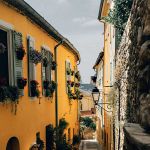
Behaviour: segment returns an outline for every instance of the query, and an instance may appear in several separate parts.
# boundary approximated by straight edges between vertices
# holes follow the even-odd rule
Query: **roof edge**
[[[102,19],[101,16],[103,8],[104,0],[101,0],[99,12],[98,16],[98,20],[101,20]]]
[[[57,41],[64,41],[64,44],[62,44],[66,47],[67,45],[71,50],[77,57],[78,61],[81,61],[80,55],[78,50],[74,47],[72,43],[60,34],[51,24],[47,21],[36,11],[27,3],[23,0],[5,0],[3,1],[10,5],[14,7],[19,10],[36,24],[42,28],[44,30]]]
[[[98,57],[96,61],[94,66],[93,67],[94,70],[96,67],[101,61],[104,55],[104,52],[100,52]]]

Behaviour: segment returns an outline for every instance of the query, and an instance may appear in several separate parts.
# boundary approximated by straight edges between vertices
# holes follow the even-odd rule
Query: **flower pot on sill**
[[[24,57],[26,53],[23,46],[19,47],[21,48],[18,48],[17,52],[16,50],[16,55],[18,60],[23,60]]]
[[[74,85],[74,82],[71,82],[71,87],[75,86]]]
[[[17,84],[19,89],[24,89],[24,87],[25,87],[27,83],[27,79],[23,78],[19,78],[18,80],[17,78]]]
[[[50,81],[43,81],[43,85],[44,89],[48,89],[50,84]]]
[[[56,62],[54,60],[52,63],[52,70],[55,70],[57,65],[56,66]]]

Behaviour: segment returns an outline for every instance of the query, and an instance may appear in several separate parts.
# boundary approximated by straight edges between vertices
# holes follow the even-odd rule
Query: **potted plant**
[[[57,65],[55,61],[52,61],[52,70],[55,70]]]
[[[51,81],[46,81],[44,82],[45,86],[45,96],[48,97],[52,97],[54,92],[56,88],[56,83],[53,81],[49,82]]]
[[[17,84],[19,89],[24,89],[24,87],[25,87],[27,83],[27,79],[25,78],[18,78],[17,80]]]
[[[11,101],[16,102],[19,98],[19,92],[17,87],[15,86],[9,86],[8,89],[8,97]]]
[[[1,87],[0,85],[0,102],[4,102],[7,98],[8,93],[7,88],[8,87]]]
[[[71,69],[69,68],[66,69],[67,75],[71,75]]]
[[[46,67],[47,67],[49,62],[48,61],[46,57],[43,59],[43,66]]]
[[[54,91],[55,90],[57,85],[55,81],[51,81],[51,87]]]
[[[74,82],[71,82],[71,87],[72,87],[76,84]]]
[[[30,51],[30,59],[33,63],[37,64],[41,62],[42,60],[42,54],[36,50],[32,49]]]
[[[75,83],[75,87],[80,87],[80,83]]]
[[[39,97],[40,96],[40,92],[38,88],[38,84],[39,84],[36,80],[32,80],[31,82],[30,80],[31,92],[31,96],[34,97]]]
[[[24,45],[20,46],[16,52],[17,59],[19,60],[23,60],[24,57],[26,53],[24,47],[22,46]]]
[[[79,82],[81,79],[80,72],[78,70],[75,74],[75,76],[78,80]]]
[[[47,81],[43,81],[43,85],[44,89],[48,89],[50,85],[50,81],[46,80]]]
[[[77,100],[77,97],[75,93],[73,96],[74,101],[76,98]]]
[[[74,71],[72,69],[71,73],[72,77],[74,75]]]
[[[67,82],[68,85],[71,85],[71,81],[69,79]]]

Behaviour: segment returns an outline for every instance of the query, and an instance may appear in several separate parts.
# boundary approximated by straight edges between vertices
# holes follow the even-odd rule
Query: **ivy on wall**
[[[104,18],[105,21],[113,25],[114,25],[115,29],[116,28],[117,33],[116,37],[117,35],[117,39],[119,43],[120,42],[127,22],[129,17],[133,1],[134,0],[114,0],[114,5],[113,9],[110,10],[108,16]]]

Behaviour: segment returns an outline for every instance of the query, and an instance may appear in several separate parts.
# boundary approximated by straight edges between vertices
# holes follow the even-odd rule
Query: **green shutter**
[[[14,31],[13,34],[13,41],[14,47],[13,45],[14,49],[13,47],[14,53],[14,68],[15,72],[14,70],[15,77],[15,81],[14,79],[15,82],[16,87],[17,85],[17,79],[23,77],[23,65],[22,60],[18,60],[16,56],[16,52],[18,49],[18,48],[22,46],[22,34],[18,32]],[[23,90],[19,89],[19,94],[23,96],[24,95]]]
[[[42,80],[42,94],[45,95],[45,93],[43,85],[43,81],[47,80],[46,79],[46,69],[43,64],[42,62],[41,68]],[[42,51],[42,57],[45,58],[45,51],[42,47],[41,53]]]
[[[28,62],[28,85],[29,93],[28,91],[29,96],[31,96],[30,83],[31,80],[35,80],[35,67],[33,62],[31,61],[30,56],[30,50],[33,49],[34,49],[34,44],[33,39],[32,41],[30,37],[28,37],[27,42],[27,48]]]

